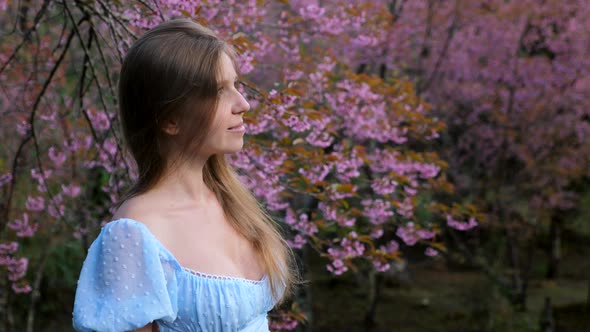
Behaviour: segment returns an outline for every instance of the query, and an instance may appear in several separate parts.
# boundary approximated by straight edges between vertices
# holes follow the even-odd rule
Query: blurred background
[[[270,313],[272,330],[319,331],[590,331],[590,3],[586,0],[377,0],[373,1],[299,0],[188,1],[172,0],[20,0],[0,0],[0,331],[72,331],[71,320],[76,284],[87,249],[113,213],[113,203],[138,175],[122,141],[117,114],[117,82],[122,58],[134,40],[149,28],[171,18],[188,17],[214,30],[238,50],[242,92],[253,108],[246,116],[246,143],[243,152],[228,156],[244,181],[280,225],[296,256],[305,280],[291,301]]]

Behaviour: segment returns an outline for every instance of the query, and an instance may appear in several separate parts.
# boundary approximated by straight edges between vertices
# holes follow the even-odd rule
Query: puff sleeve
[[[160,257],[160,247],[145,225],[129,219],[120,219],[104,226],[96,240],[92,244],[85,259],[78,282],[75,298],[73,317],[73,326],[78,331],[110,331],[114,332],[127,331],[140,328],[156,320],[171,322],[177,318],[177,286],[175,270],[173,264]]]

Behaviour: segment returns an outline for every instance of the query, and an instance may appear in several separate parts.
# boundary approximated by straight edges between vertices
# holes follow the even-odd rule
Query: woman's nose
[[[250,110],[250,105],[245,98],[241,93],[239,93],[239,97],[237,101],[237,103],[234,109],[234,113],[244,113]]]

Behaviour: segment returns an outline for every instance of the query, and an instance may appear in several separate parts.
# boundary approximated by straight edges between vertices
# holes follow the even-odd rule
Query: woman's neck
[[[186,163],[174,168],[164,176],[161,182],[152,189],[165,197],[167,201],[174,202],[180,205],[193,204],[200,206],[205,204],[210,200],[212,193],[205,183],[203,177],[203,170],[207,159],[201,158],[201,159]]]

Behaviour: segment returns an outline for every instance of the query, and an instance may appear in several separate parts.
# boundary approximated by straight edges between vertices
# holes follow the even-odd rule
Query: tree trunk
[[[546,277],[548,279],[555,279],[558,277],[559,265],[561,258],[561,226],[562,222],[561,218],[557,215],[553,215],[551,219],[550,230],[550,238],[549,259]]]
[[[8,283],[6,278],[0,278],[0,323],[0,332],[4,332],[9,330],[8,313],[9,301],[8,297],[9,291]]]
[[[511,302],[518,311],[527,311],[528,287],[531,273],[530,273],[533,263],[535,248],[536,228],[529,226],[521,227],[517,235],[510,230],[507,230],[507,234],[509,254],[510,267],[512,274],[510,289],[511,297]],[[522,245],[522,253],[521,250],[521,243]]]
[[[299,295],[300,303],[303,303],[303,310],[306,316],[306,323],[303,329],[306,332],[312,332],[314,323],[313,310],[313,291],[311,286],[301,287],[301,293]],[[304,245],[298,256],[299,261],[303,264],[298,264],[302,271],[303,280],[313,281],[311,269],[310,270],[311,251],[309,245]],[[313,211],[317,210],[319,202],[316,198],[310,196],[300,197],[301,201],[297,203],[301,203],[305,212],[311,221]]]
[[[512,231],[508,230],[507,233],[507,239],[508,251],[510,268],[512,272],[511,279],[511,302],[518,311],[526,311],[526,284],[522,274],[522,269],[519,255],[520,255],[518,242],[515,236],[513,236]]]
[[[12,290],[9,285],[11,284],[8,281],[5,288],[6,292],[6,319],[5,326],[6,328],[5,332],[10,332],[14,331],[15,322],[14,319],[13,310],[13,306],[11,306],[12,296]]]
[[[49,254],[51,247],[51,241],[49,241],[49,245],[47,249],[48,250],[44,250],[40,259],[40,263],[38,268],[35,274],[35,281],[34,281],[31,293],[29,309],[27,319],[26,332],[34,332],[34,325],[36,310],[36,305],[38,300],[40,296],[40,288],[42,279],[44,275],[44,270],[47,262],[49,258]]]
[[[371,269],[368,276],[368,308],[365,314],[364,323],[364,328],[366,332],[370,332],[374,330],[377,324],[376,319],[376,310],[377,306],[380,296],[381,290],[383,283],[383,273],[377,273],[375,270]]]
[[[305,288],[305,300],[306,306],[305,311],[307,319],[306,320],[307,324],[305,326],[305,332],[312,332],[314,323],[313,310],[313,294],[311,286]],[[304,279],[312,281],[313,279],[311,274],[310,263],[310,251],[309,246],[305,245],[303,249],[303,260],[306,268],[305,269]]]
[[[550,297],[545,297],[545,302],[544,307],[541,314],[540,321],[540,331],[543,332],[554,332],[556,331],[555,326],[555,322],[553,316],[552,306]]]
[[[308,283],[295,288],[293,301],[299,304],[301,310],[305,317],[305,324],[298,324],[296,331],[303,332],[312,332],[314,327],[313,306],[313,291],[311,285]],[[298,267],[299,267],[301,278],[305,281],[311,280],[311,273],[309,270],[309,258],[308,260],[309,253],[305,253],[309,250],[307,245],[302,248],[302,249],[295,252]]]
[[[522,287],[520,293],[521,299],[520,303],[522,306],[523,311],[527,311],[528,288],[530,279],[531,271],[533,264],[534,254],[536,246],[537,230],[533,225],[532,228],[528,228],[525,237],[525,242],[526,244],[524,260],[522,263],[521,274]]]

